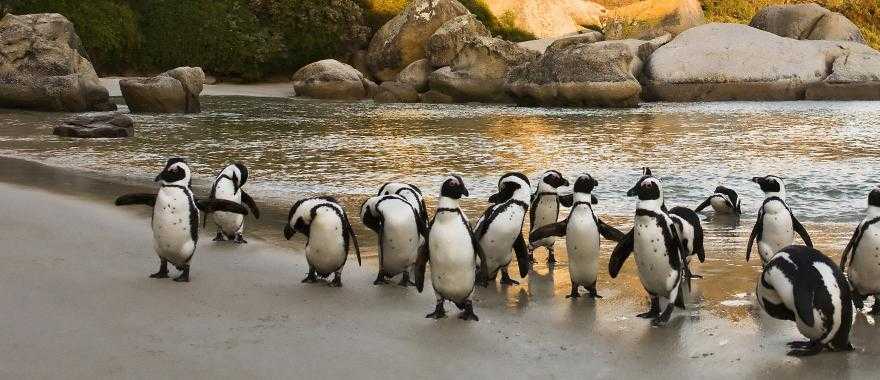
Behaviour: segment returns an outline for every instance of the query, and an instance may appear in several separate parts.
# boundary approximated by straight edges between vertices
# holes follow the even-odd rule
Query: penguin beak
[[[755,183],[759,183],[759,182],[761,179],[761,177],[753,177],[751,180],[751,182]]]
[[[629,197],[633,197],[638,196],[639,192],[639,186],[637,183],[636,185],[629,190],[628,189],[627,196]]]
[[[467,189],[467,188],[462,185],[462,195],[466,197],[469,197],[469,193]]]
[[[563,176],[561,179],[562,186],[570,186],[570,182],[566,179]]]
[[[294,230],[289,223],[287,223],[284,227],[284,236],[286,240],[290,240],[296,232]]]

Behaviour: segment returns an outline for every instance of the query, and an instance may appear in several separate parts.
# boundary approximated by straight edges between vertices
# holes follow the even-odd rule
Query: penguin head
[[[238,188],[243,187],[247,181],[248,177],[248,169],[242,162],[236,162],[231,165],[237,169],[238,173],[238,177],[239,181],[237,182]]]
[[[188,187],[191,182],[191,171],[186,161],[182,158],[170,158],[167,162],[163,170],[154,180],[163,184],[187,185]]]
[[[585,174],[578,177],[573,187],[573,191],[576,193],[592,193],[593,189],[599,184],[590,174]]]
[[[491,203],[496,204],[504,202],[514,197],[519,191],[520,195],[519,198],[528,199],[530,190],[530,183],[528,179],[524,174],[516,172],[510,172],[505,174],[499,179],[498,186],[498,192],[490,196],[488,200]]]
[[[870,191],[868,198],[868,205],[871,206],[876,207],[880,207],[880,185],[879,185]]]
[[[441,187],[440,196],[452,199],[459,199],[464,196],[465,197],[469,196],[469,193],[461,177],[455,174],[452,174],[444,181]]]
[[[546,170],[542,175],[540,183],[538,188],[543,188],[556,189],[563,186],[569,186],[570,184],[567,179],[564,178],[561,173],[555,170]]]
[[[785,189],[784,181],[780,178],[776,176],[770,175],[762,177],[753,177],[751,181],[759,185],[761,189],[765,194],[774,193],[784,193],[784,187]]]
[[[639,200],[645,201],[650,200],[662,200],[663,196],[662,189],[662,182],[657,178],[646,174],[645,176],[641,177],[634,187],[627,192],[627,196],[634,197],[632,196],[637,196]]]

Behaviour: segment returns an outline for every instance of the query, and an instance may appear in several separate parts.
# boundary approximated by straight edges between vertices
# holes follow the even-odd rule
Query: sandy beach
[[[643,303],[614,302],[617,292],[637,292],[641,289],[604,289],[611,300],[570,300],[554,295],[554,272],[530,274],[527,289],[497,286],[478,290],[474,299],[480,322],[465,322],[456,318],[457,310],[441,322],[423,318],[433,306],[433,294],[395,286],[371,286],[376,267],[371,259],[359,268],[352,256],[344,271],[344,287],[338,290],[321,284],[300,284],[307,269],[300,242],[280,243],[252,237],[244,247],[211,242],[210,231],[203,231],[189,284],[147,278],[159,262],[152,250],[148,209],[112,207],[113,194],[145,187],[141,184],[119,185],[76,174],[48,175],[31,170],[40,178],[28,178],[6,160],[0,173],[1,246],[0,303],[5,306],[0,326],[0,378],[166,378],[171,377],[214,378],[250,377],[271,378],[323,377],[336,378],[381,378],[399,375],[412,378],[484,377],[615,378],[700,378],[711,372],[715,378],[869,378],[877,374],[880,330],[860,314],[852,337],[858,351],[848,354],[828,353],[805,359],[786,357],[785,342],[800,338],[793,324],[773,320],[755,311],[754,323],[732,320],[696,308],[677,312],[667,328],[650,328],[647,321],[632,317],[644,307]]]
[[[247,84],[221,83],[210,85],[205,84],[201,96],[231,96],[264,97],[281,98],[288,97],[293,95],[293,85],[290,83],[278,82],[280,83],[253,83]],[[105,77],[100,79],[101,84],[107,88],[111,97],[121,97],[122,95],[119,85],[119,80],[125,78],[119,77]]]

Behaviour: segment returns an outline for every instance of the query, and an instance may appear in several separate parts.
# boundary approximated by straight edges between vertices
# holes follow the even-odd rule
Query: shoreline
[[[239,84],[229,83],[221,83],[210,85],[204,84],[200,96],[233,96],[256,97],[279,98],[287,98],[293,96],[293,84],[289,82],[270,82],[266,83]],[[100,82],[104,87],[108,89],[110,97],[120,97],[122,96],[118,81],[130,77],[100,77]]]

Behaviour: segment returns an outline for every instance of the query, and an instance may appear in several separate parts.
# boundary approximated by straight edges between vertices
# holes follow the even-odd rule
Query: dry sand
[[[275,97],[279,98],[288,97],[293,95],[293,84],[280,82],[278,83],[264,83],[244,84],[222,83],[211,85],[205,85],[200,96],[237,96],[260,97]],[[101,84],[109,90],[110,96],[115,97],[122,96],[119,84],[120,77],[107,77],[100,78]]]
[[[244,247],[212,242],[208,231],[203,233],[188,285],[148,278],[159,262],[152,250],[148,208],[113,208],[111,195],[133,189],[71,174],[0,184],[0,263],[0,317],[0,378],[297,378],[316,377],[362,379],[395,377],[412,378],[706,378],[877,378],[880,328],[859,315],[853,334],[857,351],[849,354],[829,353],[805,359],[785,357],[787,341],[801,339],[792,323],[773,320],[756,312],[753,322],[732,321],[698,309],[676,312],[668,328],[651,328],[645,320],[632,317],[646,305],[615,301],[616,292],[640,292],[636,289],[605,289],[610,299],[573,301],[556,296],[553,271],[530,274],[528,290],[518,287],[478,289],[474,298],[479,322],[460,321],[454,306],[448,304],[449,319],[436,321],[423,318],[433,307],[433,294],[393,285],[378,287],[371,285],[377,267],[371,259],[359,268],[352,256],[344,271],[344,288],[334,289],[321,284],[300,284],[307,268],[298,242],[280,245],[254,238]],[[21,174],[10,175],[5,161],[0,161],[0,181],[7,182]]]

